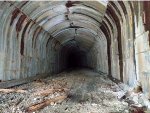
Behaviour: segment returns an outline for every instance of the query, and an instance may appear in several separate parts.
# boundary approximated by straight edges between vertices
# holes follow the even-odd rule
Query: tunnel
[[[67,69],[72,68],[82,68],[84,67],[92,69],[96,71],[108,74],[108,69],[107,40],[105,35],[101,28],[104,15],[106,11],[107,2],[102,1],[87,2],[89,1],[61,1],[39,2],[13,2],[10,1],[6,2],[1,2],[1,17],[3,17],[1,23],[3,27],[1,30],[2,34],[1,43],[2,57],[1,64],[1,75],[0,79],[5,81],[6,80],[12,80],[16,79],[29,77],[33,75],[37,75],[45,73],[59,73]],[[8,6],[10,9],[6,10]],[[5,59],[3,56],[6,56]]]
[[[83,68],[81,67],[86,67],[87,63],[86,65],[87,61],[87,60],[86,56],[87,58],[86,54],[87,55],[85,51],[84,50],[80,50],[80,49],[76,43],[77,42],[72,41],[74,42],[70,42],[70,43],[72,47],[69,47],[67,53],[64,57],[60,57],[65,59],[65,61],[63,65],[67,64],[66,65],[66,68],[81,68],[79,67]],[[65,53],[65,49],[66,51],[68,46],[66,44],[67,47],[64,47],[62,51],[62,55],[63,54]],[[63,59],[60,59],[60,61],[63,61]],[[75,45],[73,45],[74,43]]]
[[[67,64],[68,67],[73,67],[71,68],[80,67],[85,67],[86,65],[87,60],[86,62],[86,56],[84,52],[82,51],[77,51],[73,49],[74,52],[69,53],[68,57],[66,58],[68,59]]]
[[[150,71],[150,53],[149,49],[150,43],[150,15],[149,11],[150,7],[150,1],[109,1],[105,0],[103,1],[99,0],[89,1],[74,1],[70,0],[60,1],[53,1],[0,1],[0,52],[0,86],[3,87],[12,86],[11,81],[17,80],[19,85],[23,79],[35,78],[40,75],[54,75],[70,69],[77,69],[88,68],[95,72],[106,75],[111,79],[121,82],[133,88],[137,82],[141,85],[143,92],[148,96],[150,91],[149,87],[150,85],[149,79]],[[14,85],[18,85],[16,81]]]

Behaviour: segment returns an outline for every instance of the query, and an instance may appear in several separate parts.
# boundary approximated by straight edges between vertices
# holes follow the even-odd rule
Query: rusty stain
[[[21,48],[20,50],[20,54],[23,55],[24,51],[24,39],[25,35],[24,37],[26,31],[28,27],[31,22],[31,20],[29,20],[25,27],[24,27],[22,35],[20,48]]]
[[[144,110],[145,112],[145,107],[143,107],[131,106],[129,110],[131,113],[145,113]]]
[[[35,26],[35,22],[32,21],[32,25],[31,25],[29,30],[28,32],[28,34],[33,26],[34,24]]]
[[[44,28],[40,27],[38,32],[37,35],[39,35],[39,34],[43,29]]]
[[[77,1],[69,1],[66,3],[66,7],[69,8],[73,6],[75,6],[75,4],[79,4],[81,2]]]
[[[20,11],[17,7],[12,13],[12,15],[10,24],[11,26],[14,20],[18,15],[20,12]]]
[[[33,41],[37,31],[40,27],[37,27],[34,31],[33,35],[32,40]]]
[[[37,27],[34,31],[32,39],[32,48],[34,45],[33,46],[34,43],[34,37],[35,37],[37,32],[40,27]]]
[[[104,19],[105,18],[111,28],[112,29],[113,29],[113,26],[107,17],[105,15]],[[103,22],[105,23],[104,20]],[[107,27],[107,24],[106,25]],[[108,29],[109,29],[109,28],[108,27]],[[112,31],[112,32],[113,32],[114,31]]]
[[[27,4],[28,1],[26,1],[19,7],[21,8],[26,4]]]
[[[123,2],[122,1],[118,1],[118,2],[123,10],[123,11],[126,16],[127,12],[126,8]]]
[[[20,48],[22,48],[20,50],[20,54],[23,55],[24,51],[24,38],[22,36]]]
[[[34,39],[34,37],[35,39],[40,32],[41,32],[42,28],[43,27],[37,27],[34,32],[33,37],[33,41]]]
[[[124,22],[123,21],[120,10],[119,10],[117,6],[114,2],[110,1],[111,5],[113,6],[120,16],[122,20],[120,21]]]
[[[37,35],[32,38],[36,37],[35,38],[35,40],[34,49],[36,46],[36,39],[37,37],[41,32],[43,30],[42,27],[39,27],[38,30],[35,31],[34,36],[35,34]]]
[[[47,47],[49,42],[52,38],[50,36],[48,40],[47,39],[46,47]]]
[[[31,20],[29,20],[23,30],[22,37],[24,37],[26,31],[31,22]]]
[[[146,30],[149,30],[150,32],[150,15],[149,11],[150,7],[150,1],[144,1],[144,5],[145,17],[145,24]]]
[[[16,26],[17,38],[18,36],[18,35],[22,28],[22,25],[27,16],[23,14],[24,15],[21,15],[16,25]]]

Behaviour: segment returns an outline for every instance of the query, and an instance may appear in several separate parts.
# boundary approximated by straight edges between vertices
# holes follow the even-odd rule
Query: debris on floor
[[[142,101],[143,96],[141,91],[135,92],[126,93],[125,91],[120,88],[120,86],[113,82],[105,75],[101,75],[90,70],[82,69],[83,70],[78,70],[66,72],[61,73],[56,75],[50,76],[44,79],[38,79],[32,82],[18,86],[13,87],[8,89],[0,89],[0,113],[144,113],[147,109],[145,105],[143,100]]]
[[[27,91],[20,89],[0,89],[0,92],[9,93],[13,92],[22,93],[26,93]]]
[[[60,103],[65,99],[67,98],[67,95],[62,95],[64,96],[59,96],[54,98],[45,100],[39,103],[37,103],[33,105],[32,105],[29,107],[28,107],[26,111],[28,112],[32,112],[43,108],[51,104],[51,105],[55,105],[54,104],[59,102]]]

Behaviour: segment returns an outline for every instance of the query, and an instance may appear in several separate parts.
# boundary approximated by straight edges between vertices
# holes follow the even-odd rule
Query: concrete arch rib
[[[107,73],[108,67],[107,69],[107,60],[108,59],[104,60],[104,57],[107,58],[107,55],[103,49],[107,49],[107,42],[100,28],[101,24],[106,8],[106,3],[102,3],[97,1],[93,2],[84,1],[78,2],[66,2],[68,1],[62,2],[55,1],[47,2],[16,2],[10,1],[5,3],[7,9],[3,12],[9,12],[6,18],[8,19],[6,24],[9,27],[1,29],[1,32],[7,33],[5,34],[8,36],[0,35],[4,37],[8,37],[7,39],[3,38],[2,42],[7,42],[4,45],[5,50],[2,51],[8,56],[1,64],[6,64],[5,69],[1,70],[2,75],[1,79],[8,80],[15,79],[24,78],[43,73],[54,73],[59,72],[63,70],[65,65],[61,64],[60,61],[66,61],[64,57],[66,57],[70,54],[78,54],[80,55],[75,57],[82,57],[81,62],[84,58],[87,59],[87,66],[99,71],[103,71]],[[91,64],[89,60],[93,60],[96,62]],[[74,36],[77,40],[71,40]],[[8,54],[7,51],[9,47],[13,48],[8,50]],[[11,76],[11,73],[14,73],[14,76]],[[71,53],[71,51],[75,51],[75,53]],[[67,50],[64,50],[64,45]],[[4,22],[2,19],[0,23]],[[96,48],[102,48],[97,50]],[[87,55],[93,53],[93,55]],[[97,58],[96,55],[100,55]],[[82,64],[85,66],[85,62]],[[3,70],[9,70],[4,72]],[[8,39],[13,39],[9,41]],[[100,63],[95,63],[98,61]],[[11,6],[11,8],[8,7]]]

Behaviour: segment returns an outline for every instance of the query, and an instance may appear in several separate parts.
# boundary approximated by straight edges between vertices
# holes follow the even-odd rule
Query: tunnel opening
[[[55,35],[56,39],[61,43],[56,51],[58,56],[55,56],[59,59],[57,60],[56,58],[56,68],[55,66],[56,72],[54,69],[54,73],[59,73],[63,71],[73,69],[86,68],[102,73],[108,73],[108,65],[107,52],[103,50],[107,50],[107,44],[105,36],[102,33],[100,37],[97,37],[96,33],[92,31],[82,28],[77,29],[77,30],[71,28],[66,30]]]
[[[84,51],[78,50],[75,50],[71,51],[69,54],[68,52],[67,60],[68,58],[67,63],[67,68],[75,68],[73,69],[78,68],[83,68],[87,67],[87,63],[86,65],[87,61],[86,54]]]
[[[60,52],[59,57],[59,66],[61,66],[61,68],[62,68],[60,72],[66,70],[82,69],[83,68],[91,68],[88,65],[88,57],[87,59],[88,52],[81,47],[77,41],[69,41],[58,51]]]

